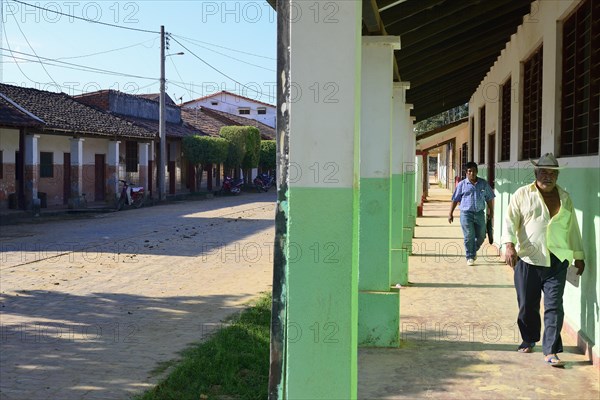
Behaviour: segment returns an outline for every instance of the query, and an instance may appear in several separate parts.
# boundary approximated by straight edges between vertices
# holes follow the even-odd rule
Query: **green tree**
[[[184,137],[182,143],[182,147],[185,158],[195,166],[197,184],[197,188],[201,187],[202,172],[207,165],[224,163],[228,156],[230,144],[226,139],[222,138],[195,135],[193,136]]]
[[[229,141],[229,148],[228,155],[224,163],[226,170],[231,170],[233,169],[238,170],[241,166],[246,153],[246,136],[245,132],[248,127],[238,126],[226,126],[221,128],[219,135],[223,138]]]
[[[250,183],[251,176],[250,172],[252,168],[258,167],[260,157],[261,143],[260,131],[255,127],[249,125],[245,131],[246,146],[246,151],[241,165],[244,172],[244,178],[246,184]]]
[[[260,154],[259,167],[264,171],[268,171],[276,169],[276,140],[262,140],[261,143],[261,149]]]
[[[439,114],[418,122],[415,125],[415,133],[418,134],[424,133],[445,125],[449,124],[460,119],[468,116],[468,104],[464,104],[459,106],[443,112]]]

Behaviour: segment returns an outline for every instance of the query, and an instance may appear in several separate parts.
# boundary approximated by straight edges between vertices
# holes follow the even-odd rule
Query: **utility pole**
[[[159,108],[159,133],[160,145],[158,171],[158,187],[159,201],[163,201],[166,196],[165,190],[166,150],[166,132],[165,109],[165,37],[164,26],[161,26],[160,32],[161,36],[160,43],[160,85]]]

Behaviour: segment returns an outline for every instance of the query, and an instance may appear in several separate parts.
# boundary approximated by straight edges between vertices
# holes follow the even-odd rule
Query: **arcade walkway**
[[[359,348],[358,375],[358,399],[417,399],[426,398],[449,399],[552,399],[557,398],[600,399],[600,370],[580,354],[573,339],[563,333],[565,352],[559,357],[568,363],[564,369],[545,366],[539,344],[531,355],[516,352],[520,339],[515,322],[517,306],[511,271],[497,255],[496,249],[486,243],[479,253],[475,266],[466,266],[457,209],[453,225],[449,225],[447,219],[451,193],[446,189],[430,188],[428,201],[424,207],[424,216],[417,219],[412,255],[409,260],[409,279],[412,285],[400,289],[401,348]],[[496,241],[501,234],[496,232]]]

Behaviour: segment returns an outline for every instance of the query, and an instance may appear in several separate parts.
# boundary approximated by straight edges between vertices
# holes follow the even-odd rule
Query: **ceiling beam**
[[[363,0],[362,5],[362,16],[363,22],[369,34],[374,35],[381,35],[385,34],[385,29],[382,22],[380,17],[376,0]]]
[[[457,71],[462,70],[467,67],[476,65],[482,67],[482,69],[489,68],[498,57],[499,51],[495,49],[488,49],[483,51],[451,61],[445,60],[439,60],[437,67],[431,68],[423,71],[419,70],[415,75],[404,74],[404,77],[412,83],[415,87]]]
[[[458,3],[452,2],[446,2],[442,3],[437,6],[425,9],[418,13],[413,15],[409,18],[391,9],[387,12],[382,12],[382,19],[386,28],[394,29],[396,35],[401,35],[414,30],[423,26],[448,17],[476,4],[480,3],[481,0],[463,0]]]
[[[384,36],[388,35],[384,27],[380,17],[376,0],[363,0],[362,6],[363,12],[363,23],[367,30],[370,35],[379,35]],[[393,81],[401,81],[399,72],[398,65],[396,58],[394,56],[393,65]]]
[[[530,4],[528,0],[526,5],[523,4],[523,0],[516,1],[512,0],[493,0],[470,8],[461,13],[457,14],[456,18],[440,20],[434,22],[423,26],[422,28],[409,32],[402,36],[402,41],[405,47],[414,46],[421,42],[426,41],[429,43],[437,43],[448,40],[450,36],[454,37],[462,35],[463,33],[480,26],[490,24],[494,21],[500,21],[510,18],[511,14],[515,13],[522,19],[524,14],[523,9],[529,10]],[[386,28],[390,34],[394,34],[395,30],[391,26]]]
[[[407,18],[412,16],[427,9],[434,7],[439,4],[443,3],[447,0],[407,0],[400,3],[381,12],[392,16],[399,15],[404,17],[402,18]],[[398,2],[398,0],[378,0],[379,11],[380,10],[390,5]]]
[[[403,48],[395,54],[401,70],[416,68],[420,68],[424,63],[435,62],[446,54],[455,52],[459,55],[463,53],[465,48],[476,48],[489,47],[491,43],[507,43],[510,39],[510,35],[516,31],[516,21],[506,21],[499,25],[489,25],[482,29],[474,29],[466,33],[459,38],[454,38],[425,47],[421,46],[415,46]]]

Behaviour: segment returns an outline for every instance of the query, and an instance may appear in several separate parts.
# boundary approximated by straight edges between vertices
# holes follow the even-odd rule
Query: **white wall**
[[[270,105],[260,102],[226,93],[217,93],[198,101],[193,101],[183,106],[186,108],[191,108],[204,107],[255,120],[274,128],[276,120],[276,110],[275,106]],[[250,114],[239,114],[239,108],[250,108]],[[258,114],[258,108],[266,108],[266,114]],[[217,102],[217,105],[213,105],[212,102]]]
[[[15,163],[15,151],[17,151],[19,147],[19,129],[10,129],[0,128],[0,148],[3,152],[3,163]]]

